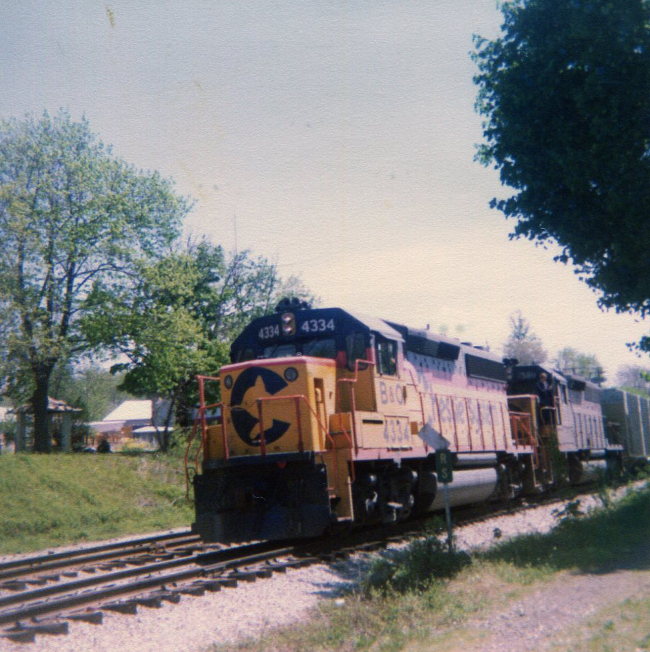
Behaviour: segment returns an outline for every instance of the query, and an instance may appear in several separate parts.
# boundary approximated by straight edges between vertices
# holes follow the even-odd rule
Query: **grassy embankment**
[[[640,570],[650,571],[647,543],[650,538],[650,489],[647,485],[612,506],[607,499],[608,494],[603,493],[603,507],[584,517],[575,504],[558,517],[558,527],[546,535],[527,535],[501,543],[483,554],[449,556],[434,538],[416,542],[401,552],[380,556],[370,563],[360,587],[346,595],[344,601],[325,601],[309,621],[269,633],[261,641],[250,641],[232,646],[216,646],[214,650],[284,651],[321,650],[380,650],[384,652],[402,650],[410,652],[480,649],[487,632],[466,627],[470,620],[497,614],[511,603],[559,578],[566,572],[607,573],[614,569],[617,561],[633,562]],[[597,614],[583,627],[572,628],[570,634],[571,646],[566,648],[566,640],[556,649],[590,651],[650,649],[650,598],[640,596]]]
[[[152,454],[125,456],[118,454],[105,455],[63,454],[43,455],[24,454],[20,455],[0,455],[0,554],[31,551],[61,545],[191,525],[193,514],[191,504],[186,501],[182,460],[177,457]]]

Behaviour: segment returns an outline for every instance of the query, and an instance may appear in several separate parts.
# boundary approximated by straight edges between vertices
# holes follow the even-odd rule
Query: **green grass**
[[[185,501],[184,475],[178,459],[149,454],[126,456],[119,455],[49,454],[0,455],[0,554],[26,552],[54,546],[190,525],[193,514],[191,505]]]
[[[505,562],[520,568],[545,569],[548,573],[563,570],[574,570],[586,572],[605,572],[611,569],[613,563],[622,558],[634,557],[639,546],[647,542],[650,535],[650,492],[647,487],[641,491],[632,491],[616,505],[601,509],[586,517],[564,518],[553,531],[545,535],[533,534],[522,536],[493,547],[481,557],[487,561]]]
[[[261,639],[214,647],[215,651],[247,650],[252,652],[273,651],[298,652],[304,650],[350,652],[359,650],[390,651],[406,650],[410,652],[445,650],[480,649],[480,634],[464,627],[471,617],[493,614],[566,571],[602,573],[611,571],[618,565],[648,569],[650,560],[637,554],[650,537],[650,490],[646,486],[613,505],[604,501],[601,509],[582,517],[577,509],[569,510],[577,515],[559,519],[557,528],[547,535],[527,535],[502,543],[487,552],[471,556],[450,555],[430,539],[416,542],[400,552],[384,553],[371,562],[360,588],[344,596],[344,602],[331,600],[323,602],[308,621],[271,632]],[[650,635],[642,628],[649,601],[640,599],[638,604],[623,610],[620,617],[635,619],[639,626],[629,636],[638,649],[650,649]],[[607,643],[600,647],[575,647],[578,651],[616,650],[616,636],[607,620],[602,620],[599,637]]]

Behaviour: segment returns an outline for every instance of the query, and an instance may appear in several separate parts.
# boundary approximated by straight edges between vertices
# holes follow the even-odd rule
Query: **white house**
[[[93,430],[113,444],[120,445],[125,437],[132,437],[157,447],[157,436],[156,425],[160,427],[164,426],[164,419],[167,415],[168,403],[158,400],[126,400],[100,421],[90,423],[89,425]]]

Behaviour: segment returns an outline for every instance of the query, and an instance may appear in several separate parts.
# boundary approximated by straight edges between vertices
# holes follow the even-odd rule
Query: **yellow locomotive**
[[[552,481],[548,450],[549,441],[557,444],[556,429],[546,429],[542,438],[537,397],[532,393],[508,397],[507,367],[489,351],[434,334],[336,308],[315,309],[288,299],[280,304],[276,313],[252,321],[231,346],[231,363],[220,370],[221,402],[211,406],[205,405],[204,386],[210,379],[200,378],[201,391],[202,469],[194,477],[196,517],[194,528],[205,541],[234,542],[318,536],[336,524],[389,522],[441,506],[435,469],[435,451],[445,447],[453,452],[454,480],[450,487],[452,504],[471,503],[511,495],[523,489],[533,490]],[[617,453],[607,442],[598,440],[604,456]],[[593,452],[576,449],[583,457]]]

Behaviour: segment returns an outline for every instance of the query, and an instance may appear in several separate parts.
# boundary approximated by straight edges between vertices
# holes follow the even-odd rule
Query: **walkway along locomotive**
[[[202,469],[193,476],[196,516],[193,527],[205,541],[228,543],[318,536],[336,524],[390,522],[443,506],[435,471],[435,449],[448,448],[453,452],[454,471],[450,503],[457,505],[539,491],[552,484],[561,459],[572,483],[584,482],[598,469],[617,466],[624,448],[606,437],[596,387],[583,380],[537,366],[508,366],[488,351],[443,336],[339,309],[312,309],[295,301],[282,301],[276,313],[253,320],[231,346],[231,363],[221,368],[218,379],[199,377],[201,399],[198,421],[201,432]],[[219,380],[221,387],[221,403],[205,405],[206,384]],[[551,401],[540,400],[537,384],[542,371],[549,375]]]

